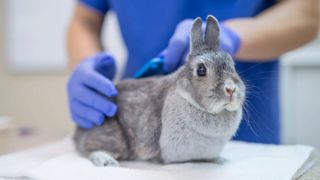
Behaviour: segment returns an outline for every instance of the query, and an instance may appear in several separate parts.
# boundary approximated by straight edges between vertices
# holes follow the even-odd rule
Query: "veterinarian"
[[[130,77],[152,58],[160,55],[164,56],[164,69],[168,72],[172,72],[182,65],[188,50],[188,37],[191,24],[191,19],[199,16],[205,19],[207,15],[212,14],[220,21],[221,34],[220,38],[221,48],[235,57],[236,67],[240,75],[244,80],[248,88],[245,109],[244,119],[234,139],[253,142],[270,143],[280,143],[279,78],[279,63],[278,58],[281,54],[305,44],[311,40],[317,35],[318,25],[318,0],[285,0],[281,1],[265,0],[235,0],[231,1],[217,0],[205,0],[201,1],[193,0],[140,0],[130,1],[108,0],[80,0],[77,5],[70,26],[68,36],[68,50],[70,57],[70,63],[74,71],[70,78],[68,85],[69,102],[72,118],[76,124],[84,128],[91,128],[102,124],[105,117],[115,116],[118,107],[106,98],[116,96],[117,92],[112,80],[116,72],[115,58],[104,49],[101,40],[101,32],[106,14],[109,10],[115,11],[118,17],[122,35],[128,50],[128,60],[125,71],[125,77]]]

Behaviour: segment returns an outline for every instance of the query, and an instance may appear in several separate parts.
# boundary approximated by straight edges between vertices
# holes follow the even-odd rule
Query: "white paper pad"
[[[155,164],[144,162],[121,162],[121,167],[94,167],[90,161],[78,155],[74,150],[71,140],[68,138],[64,140],[42,147],[30,150],[18,152],[0,157],[0,177],[20,177],[25,176],[36,179],[47,180],[68,180],[72,179],[83,180],[117,179],[118,180],[126,179],[135,180],[153,179],[158,180],[175,180],[179,179],[190,180],[196,179],[235,180],[251,180],[262,179],[271,180],[275,179],[290,180],[300,176],[314,164],[316,160],[314,148],[300,145],[286,146],[257,144],[240,142],[229,142],[221,155],[225,160],[222,164],[206,163],[190,163],[163,165]]]

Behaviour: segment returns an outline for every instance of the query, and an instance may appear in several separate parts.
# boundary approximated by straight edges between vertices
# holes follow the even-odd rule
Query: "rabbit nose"
[[[236,86],[232,80],[228,79],[225,81],[225,83],[224,90],[226,95],[232,97],[236,89]]]
[[[232,88],[225,88],[226,93],[228,96],[232,96],[235,90],[235,88],[231,89]]]

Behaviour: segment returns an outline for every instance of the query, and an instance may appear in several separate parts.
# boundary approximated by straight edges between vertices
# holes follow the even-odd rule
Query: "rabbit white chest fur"
[[[179,90],[175,90],[173,93],[169,94],[165,101],[162,113],[162,127],[160,139],[161,158],[165,163],[176,162],[180,162],[194,160],[213,160],[218,157],[225,144],[232,136],[235,132],[241,120],[242,114],[242,109],[233,112],[225,111],[215,115],[204,111],[195,106],[190,103],[192,100],[187,97],[183,96]]]

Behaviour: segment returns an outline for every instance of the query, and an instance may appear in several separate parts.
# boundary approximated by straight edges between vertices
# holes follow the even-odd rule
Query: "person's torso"
[[[112,10],[116,12],[119,22],[124,40],[128,50],[128,62],[125,71],[125,77],[132,77],[146,62],[155,57],[167,46],[177,24],[181,21],[188,18],[194,18],[199,16],[204,19],[210,14],[214,15],[220,22],[231,18],[248,17],[252,17],[274,4],[274,0],[202,0],[204,1],[191,0],[108,0],[109,5]],[[248,89],[247,98],[247,102],[245,106],[245,117],[237,134],[236,139],[268,143],[279,143],[279,118],[278,77],[279,79],[278,61],[275,60],[267,63],[246,63],[242,61],[236,63],[237,70],[246,83]]]
[[[122,35],[128,50],[128,64],[125,73],[125,77],[130,77],[149,60],[159,54],[167,45],[169,40],[172,35],[177,24],[181,21],[188,18],[194,18],[199,16],[205,19],[207,15],[211,14],[215,16],[220,22],[231,18],[246,17],[250,17],[254,16],[272,4],[273,0],[205,0],[201,1],[193,0],[160,0],[108,0],[108,3],[111,9],[116,12],[121,29]]]

